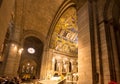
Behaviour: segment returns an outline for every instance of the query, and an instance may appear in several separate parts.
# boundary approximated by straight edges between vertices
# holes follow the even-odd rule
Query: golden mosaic
[[[77,24],[76,9],[74,7],[70,7],[72,8],[67,9],[61,17],[56,25],[54,32],[52,36],[51,43],[50,47],[58,51],[62,51],[63,52],[72,54],[77,55],[78,49],[78,29]]]

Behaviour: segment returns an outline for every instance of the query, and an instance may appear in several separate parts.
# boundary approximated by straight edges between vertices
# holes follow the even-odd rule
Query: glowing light
[[[20,48],[18,52],[21,54],[24,49],[22,48]]]
[[[28,53],[33,54],[35,53],[35,49],[33,48],[28,48]]]
[[[17,46],[14,46],[14,49],[17,50]]]
[[[14,51],[17,51],[17,45],[13,43],[12,42],[11,46]]]
[[[54,59],[53,57],[52,62],[55,62],[55,58]]]
[[[60,77],[52,77],[51,80],[60,80]]]
[[[10,45],[14,47],[15,45],[16,44],[12,44]]]
[[[29,66],[30,64],[31,63],[26,64]]]

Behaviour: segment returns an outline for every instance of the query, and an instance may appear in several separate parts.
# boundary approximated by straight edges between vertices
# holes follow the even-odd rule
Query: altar
[[[65,84],[66,80],[64,79],[62,80],[42,80],[38,81],[38,83],[36,84],[49,84],[47,83],[52,84]]]

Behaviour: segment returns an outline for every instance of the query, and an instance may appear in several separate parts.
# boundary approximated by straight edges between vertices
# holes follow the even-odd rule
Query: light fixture
[[[28,50],[28,53],[33,54],[35,53],[35,49],[33,48],[28,48],[27,52]]]
[[[21,47],[18,51],[20,55],[24,49],[22,48]]]
[[[13,43],[12,42],[11,46],[14,52],[15,52],[19,49],[18,48],[17,44]]]
[[[30,64],[31,63],[27,63],[28,67]]]

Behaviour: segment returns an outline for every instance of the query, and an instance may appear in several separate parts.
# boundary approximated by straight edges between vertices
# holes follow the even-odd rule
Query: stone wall
[[[113,28],[114,28],[112,24],[112,26],[111,30],[110,27],[111,24],[110,23],[112,22],[113,4],[115,3],[114,0],[106,1],[108,0],[103,1],[105,0],[98,0],[97,3],[98,13],[97,11],[98,15],[98,27],[100,35],[100,39],[99,40],[101,52],[98,52],[102,55],[100,56],[103,58],[98,60],[102,61],[102,66],[101,64],[99,64],[103,67],[99,69],[102,69],[102,74],[100,74],[100,75],[103,80],[100,80],[105,83],[103,84],[108,84],[109,81],[114,80],[115,80],[116,77],[118,82],[119,80],[119,75],[118,77],[119,71],[118,66],[119,68],[118,60],[116,59],[117,57],[116,50],[115,46],[116,48],[116,43],[114,43],[115,39],[114,36],[113,31],[111,31],[112,27]],[[109,31],[108,33],[109,29],[110,31],[110,33]]]
[[[78,71],[79,79],[78,84],[92,84],[92,67],[91,56],[91,52],[90,37],[89,22],[89,17],[88,6],[88,2],[86,2],[78,11]]]
[[[94,2],[94,10],[93,8],[94,12],[94,19],[95,33],[95,37],[96,43],[95,41],[96,48],[95,46],[96,56],[96,73],[98,73],[98,79],[99,77],[98,81],[98,84],[104,84],[102,83],[107,84],[110,80],[110,71],[109,66],[108,51],[106,39],[106,33],[105,26],[106,28],[104,21],[104,13],[105,1],[101,0],[96,1],[98,2]]]
[[[100,0],[97,2],[87,3],[82,6],[78,11],[78,24],[79,30],[78,35],[79,33],[78,42],[78,63],[79,71],[78,69],[79,75],[79,83],[86,84],[87,84],[89,80],[89,84],[94,84],[97,80],[98,84],[107,84],[110,80],[110,64],[109,60],[108,47],[106,31],[106,26],[104,21],[104,17],[103,12],[104,14],[105,1],[101,0]],[[92,5],[93,8],[89,9],[89,4],[93,4]],[[94,40],[94,42],[95,43],[91,44],[92,41],[90,40]],[[94,32],[90,30],[91,28],[94,29]],[[93,33],[94,37],[90,35],[92,34],[89,33]],[[93,17],[92,15],[91,13],[93,13]],[[94,61],[94,57],[95,55],[95,59]],[[88,71],[89,69],[89,73],[87,73]],[[94,49],[95,46],[95,51]],[[97,64],[92,64],[95,63]],[[89,64],[89,68],[88,66]],[[91,20],[92,19],[94,20]],[[95,77],[92,77],[93,76]],[[96,78],[97,77],[99,78]]]
[[[3,44],[6,32],[8,27],[9,27],[9,23],[11,18],[11,15],[14,9],[14,4],[15,0],[8,0],[10,1],[6,0],[3,0],[3,1],[0,8],[0,29],[3,31],[0,31],[0,48],[2,44]]]
[[[0,8],[0,29],[1,31],[0,31],[0,49],[1,49],[1,46],[4,43],[5,35],[6,35],[7,29],[9,27],[9,24],[10,24],[10,19],[11,19],[12,12],[14,11],[14,2],[15,2],[15,0],[10,0],[8,1],[8,0],[3,0]],[[2,70],[0,70],[0,73],[2,73]],[[2,69],[0,65],[0,69]],[[0,54],[0,55],[2,55]],[[1,52],[0,52],[1,53]]]

